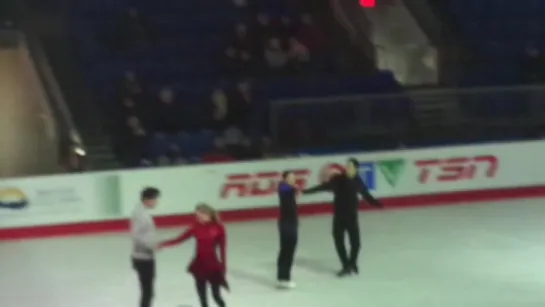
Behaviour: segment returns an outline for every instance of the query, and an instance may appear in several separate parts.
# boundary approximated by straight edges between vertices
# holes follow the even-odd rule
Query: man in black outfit
[[[376,207],[383,207],[382,204],[373,197],[358,174],[359,163],[355,158],[350,158],[347,163],[345,171],[332,177],[326,182],[315,187],[304,190],[303,193],[308,194],[325,191],[332,191],[334,195],[334,201],[333,234],[336,250],[342,265],[342,270],[336,275],[343,277],[354,273],[358,273],[357,259],[360,251],[360,238],[358,216],[359,195],[360,193],[367,202]],[[344,240],[345,232],[348,232],[351,248],[350,255],[348,258]]]
[[[278,287],[285,289],[290,289],[295,287],[295,283],[291,279],[291,269],[293,264],[293,260],[298,238],[298,217],[296,199],[297,190],[295,186],[295,175],[291,172],[287,171],[283,173],[283,181],[279,184],[278,191],[280,206],[279,224],[280,242],[280,251],[278,256],[277,269],[277,273]]]

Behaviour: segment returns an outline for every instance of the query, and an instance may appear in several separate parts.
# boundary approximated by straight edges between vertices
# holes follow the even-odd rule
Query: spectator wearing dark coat
[[[180,103],[176,99],[174,91],[168,87],[165,87],[160,90],[157,101],[154,106],[156,111],[154,116],[155,120],[155,131],[170,134],[175,134],[184,129],[184,121]]]
[[[237,88],[229,98],[228,101],[228,107],[227,120],[228,126],[233,126],[245,131],[251,127],[256,109],[253,91],[250,83],[246,81],[238,83]]]

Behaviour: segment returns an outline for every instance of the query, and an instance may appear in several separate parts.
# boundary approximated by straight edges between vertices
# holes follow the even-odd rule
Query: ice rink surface
[[[290,291],[279,291],[274,288],[277,234],[275,221],[254,222],[228,225],[228,277],[232,287],[231,293],[224,294],[228,305],[235,307],[432,307],[481,307],[545,306],[545,207],[542,200],[520,200],[520,201],[424,208],[398,211],[369,212],[361,214],[362,250],[360,262],[361,276],[338,280],[333,274],[339,264],[333,248],[330,216],[309,217],[302,219],[294,278],[298,285],[297,289]],[[129,261],[130,243],[126,233],[100,236],[77,237],[0,243],[0,307],[137,307],[138,285]],[[160,252],[157,260],[158,268],[155,307],[198,306],[192,278],[184,271],[193,254],[193,243]],[[161,237],[169,238],[178,234],[180,230],[161,231]]]

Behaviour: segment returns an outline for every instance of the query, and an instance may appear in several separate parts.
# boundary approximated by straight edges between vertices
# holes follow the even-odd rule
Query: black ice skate
[[[352,274],[352,270],[350,268],[346,267],[347,268],[344,268],[340,271],[337,273],[338,278],[339,277],[346,277],[351,275]]]
[[[350,270],[351,268],[351,272],[357,275],[359,275],[359,270],[358,265],[354,264],[352,264]]]

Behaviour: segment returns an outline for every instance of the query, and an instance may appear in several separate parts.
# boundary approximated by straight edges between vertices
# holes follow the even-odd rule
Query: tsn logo
[[[223,199],[234,197],[240,198],[251,197],[264,197],[276,194],[278,186],[282,179],[282,172],[276,171],[266,171],[268,172],[246,173],[227,175],[227,182],[221,187],[220,196]],[[296,169],[292,171],[296,178],[296,184],[299,189],[305,189],[307,185],[311,172],[309,169]]]
[[[418,179],[421,184],[425,184],[433,182],[457,182],[467,180],[473,180],[479,177],[489,178],[493,178],[497,175],[500,165],[499,159],[493,155],[482,155],[484,156],[466,157],[456,157],[445,159],[437,159],[421,160],[415,161],[415,165],[420,169]]]

